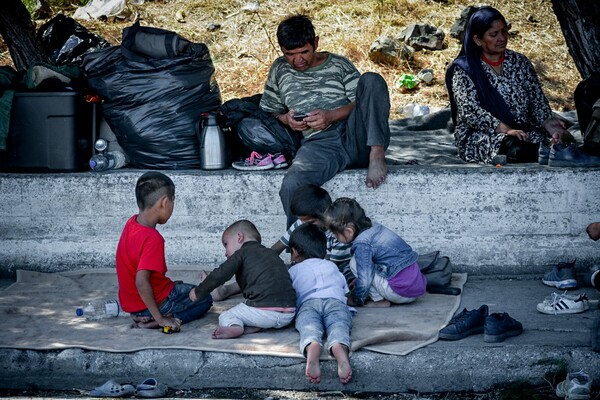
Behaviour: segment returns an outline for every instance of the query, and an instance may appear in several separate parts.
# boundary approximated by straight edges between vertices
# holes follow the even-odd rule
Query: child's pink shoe
[[[250,156],[243,161],[237,161],[232,163],[232,166],[234,169],[246,171],[255,170],[266,170],[275,168],[271,154],[261,155],[254,151]]]
[[[287,168],[289,165],[285,157],[282,153],[276,153],[272,155],[271,155],[275,169]]]

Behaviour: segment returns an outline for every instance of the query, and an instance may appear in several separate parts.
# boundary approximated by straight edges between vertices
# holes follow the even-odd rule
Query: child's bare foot
[[[137,323],[139,322],[146,323],[152,321],[154,321],[153,317],[149,316],[137,316],[130,314],[131,317],[133,321]]]
[[[228,327],[220,327],[216,328],[212,335],[212,339],[224,339],[235,338],[240,336],[244,334],[244,327],[237,325],[233,325]]]
[[[367,300],[364,304],[363,306],[369,308],[383,308],[390,307],[391,303],[387,300],[383,300],[377,301]]]
[[[249,326],[245,326],[244,329],[244,334],[249,334],[256,333],[263,330],[262,328]]]
[[[349,352],[348,348],[344,344],[337,343],[332,346],[332,352],[337,361],[338,367],[338,375],[341,383],[344,384],[348,383],[352,377],[352,372],[349,359]]]
[[[146,329],[155,329],[160,328],[160,325],[154,320],[152,320],[148,322],[138,322],[133,325],[137,328]]]
[[[306,349],[306,354],[307,360],[305,373],[307,377],[310,382],[316,384],[320,383],[321,373],[319,362],[320,356],[320,344],[317,342],[311,342]]]
[[[204,281],[207,277],[209,275],[209,271],[204,270],[200,270],[198,276],[198,282],[200,283]]]
[[[369,164],[365,181],[367,187],[375,189],[379,187],[385,181],[388,171],[387,166],[385,162],[385,151],[383,146],[371,146]]]

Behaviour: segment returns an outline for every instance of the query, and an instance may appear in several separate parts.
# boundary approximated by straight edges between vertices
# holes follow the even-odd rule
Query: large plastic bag
[[[221,112],[225,120],[223,126],[233,128],[245,148],[247,152],[256,151],[262,154],[267,153],[283,153],[290,158],[294,157],[296,152],[300,145],[301,137],[300,133],[295,133],[287,129],[275,119],[272,115],[261,110],[259,106],[262,95],[258,94],[253,96],[240,99],[233,99],[224,103],[221,108]]]
[[[206,44],[192,43],[172,32],[156,28],[141,27],[137,23],[123,31],[122,45],[91,53],[85,56],[82,65],[83,72],[90,87],[103,97],[103,115],[130,160],[130,165],[139,168],[172,169],[200,168],[199,143],[196,132],[202,113],[216,111],[221,104],[220,92],[214,77],[214,67]]]
[[[83,26],[73,19],[62,14],[59,14],[47,22],[40,27],[37,33],[45,52],[57,65],[72,64],[79,64],[86,53],[109,47],[111,44],[99,36],[90,32]]]

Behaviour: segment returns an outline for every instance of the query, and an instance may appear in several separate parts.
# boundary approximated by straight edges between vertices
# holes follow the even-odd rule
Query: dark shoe
[[[494,313],[486,317],[484,325],[484,342],[496,343],[504,341],[506,338],[519,335],[524,331],[521,323],[511,317],[506,313]]]
[[[538,156],[538,161],[540,165],[548,165],[551,148],[551,146],[549,146],[543,143],[540,143],[539,151]]]
[[[566,262],[560,263],[556,266],[554,266],[552,270],[545,274],[542,280],[542,282],[546,285],[555,287],[559,289],[571,289],[576,288],[578,284],[576,277],[575,264],[575,260],[571,262]]]
[[[585,152],[579,147],[576,145],[571,145],[564,147],[555,145],[551,147],[548,165],[551,167],[600,167],[600,156],[591,155]]]
[[[439,335],[439,339],[450,340],[458,340],[474,334],[480,334],[484,332],[484,323],[485,319],[488,315],[489,310],[487,305],[482,305],[479,309],[468,311],[466,308],[460,313],[451,319],[447,326],[440,330]]]

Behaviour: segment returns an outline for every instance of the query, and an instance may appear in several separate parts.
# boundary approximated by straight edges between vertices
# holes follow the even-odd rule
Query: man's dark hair
[[[289,243],[289,248],[297,251],[300,256],[305,259],[314,258],[324,259],[326,255],[327,239],[324,231],[316,225],[311,223],[304,223],[293,231],[290,236]]]
[[[290,209],[293,215],[298,216],[318,218],[320,219],[325,211],[331,204],[332,200],[328,192],[324,189],[317,185],[311,184],[306,184],[297,188],[292,195],[291,200]]]
[[[308,44],[315,47],[315,36],[316,38],[314,27],[310,19],[304,15],[295,15],[287,18],[279,24],[277,31],[278,44],[282,47],[288,50],[291,50],[303,47]]]
[[[163,195],[167,195],[169,199],[174,199],[175,193],[175,186],[172,180],[167,176],[159,172],[151,171],[143,174],[137,181],[135,192],[137,204],[140,210],[144,210],[153,206]]]

